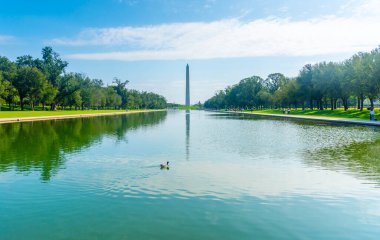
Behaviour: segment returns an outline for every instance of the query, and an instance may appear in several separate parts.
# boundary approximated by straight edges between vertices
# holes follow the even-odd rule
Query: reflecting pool
[[[380,130],[373,127],[360,127],[222,114],[202,111],[168,111],[103,117],[24,123],[0,124],[0,239],[378,239],[380,232]],[[170,168],[161,170],[159,164],[170,161]]]

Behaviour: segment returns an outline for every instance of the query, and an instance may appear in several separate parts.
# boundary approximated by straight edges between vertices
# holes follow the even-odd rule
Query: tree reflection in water
[[[89,147],[100,140],[105,136],[113,137],[118,141],[125,139],[126,134],[131,130],[158,124],[166,118],[166,111],[158,112],[142,113],[119,116],[114,116],[87,118],[70,119],[57,121],[44,121],[24,123],[0,124],[0,171],[4,172],[13,169],[20,172],[27,172],[34,169],[40,169],[41,173],[41,177],[43,181],[49,181],[52,175],[54,175],[65,162],[65,155]]]
[[[357,142],[341,147],[332,147],[316,150],[318,151],[309,151],[305,154],[305,158],[308,164],[320,166],[327,169],[341,171],[349,172],[359,177],[375,182],[376,184],[380,184],[380,138],[373,141]]]

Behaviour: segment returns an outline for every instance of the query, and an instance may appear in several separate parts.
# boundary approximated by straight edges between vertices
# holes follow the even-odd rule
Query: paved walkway
[[[225,111],[228,113],[235,114],[239,114],[257,116],[262,116],[280,118],[293,119],[300,120],[304,120],[317,121],[335,123],[353,124],[357,125],[374,126],[379,126],[380,128],[380,121],[358,120],[339,118],[328,117],[310,116],[299,115],[285,114],[275,114],[257,113],[251,112]]]
[[[37,121],[58,120],[76,118],[84,118],[91,117],[104,116],[121,115],[137,113],[149,112],[158,111],[167,111],[165,110],[142,110],[140,111],[130,111],[120,112],[102,113],[82,114],[63,115],[47,116],[28,117],[12,118],[0,118],[0,124],[4,123],[25,122]]]

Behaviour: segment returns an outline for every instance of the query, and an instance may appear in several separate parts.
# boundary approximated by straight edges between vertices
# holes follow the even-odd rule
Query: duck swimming
[[[163,169],[169,169],[169,161],[167,161],[166,164],[160,164],[160,168]]]

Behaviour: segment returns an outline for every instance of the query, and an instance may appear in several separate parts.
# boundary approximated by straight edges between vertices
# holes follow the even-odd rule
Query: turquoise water
[[[0,239],[378,239],[380,232],[380,129],[368,127],[359,127],[229,115],[198,111],[169,111],[118,116],[0,125]],[[160,170],[159,164],[170,161],[170,170]]]

